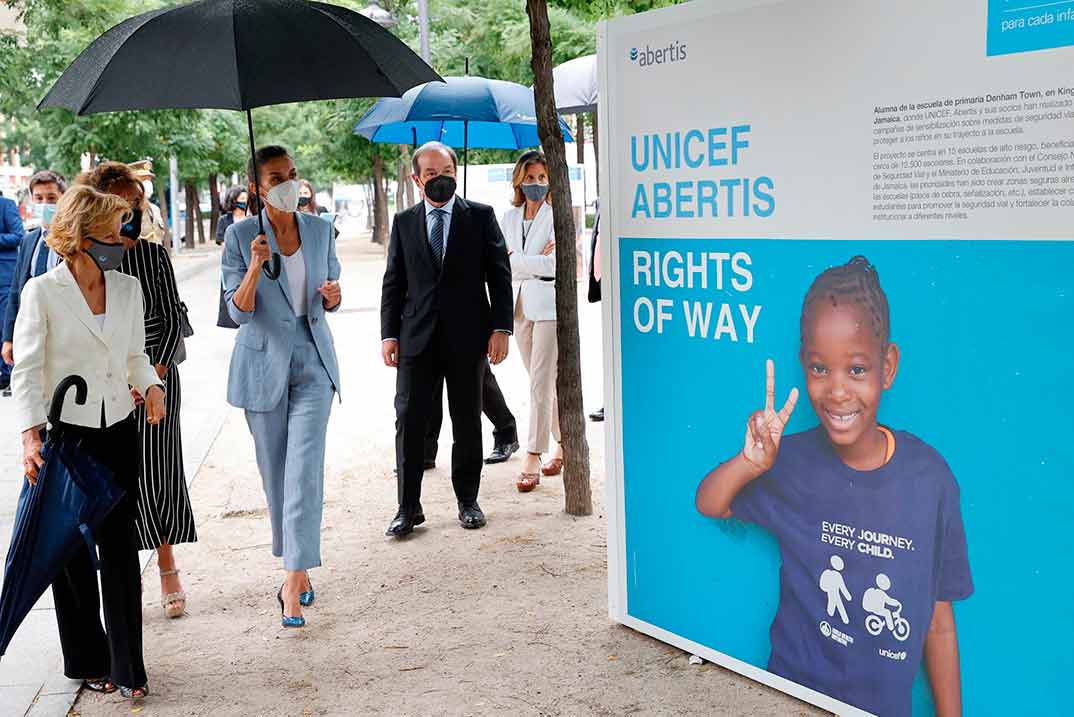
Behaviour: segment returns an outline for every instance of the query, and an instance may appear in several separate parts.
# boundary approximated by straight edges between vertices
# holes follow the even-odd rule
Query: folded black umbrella
[[[246,111],[252,155],[255,147],[250,110],[255,107],[301,101],[364,97],[399,96],[411,86],[443,79],[403,42],[365,16],[341,6],[303,0],[200,0],[188,4],[158,9],[126,20],[100,36],[65,70],[38,108],[63,107],[81,115],[125,110],[218,108]],[[279,275],[279,256],[274,256],[272,269],[265,272],[274,279]]]
[[[84,543],[96,563],[96,547],[93,534],[126,492],[115,483],[113,473],[81,449],[77,442],[65,436],[60,419],[64,398],[69,388],[76,387],[76,403],[85,404],[88,386],[81,376],[69,376],[62,381],[55,391],[49,413],[50,430],[42,451],[44,463],[39,472],[36,485],[25,482],[20,494],[11,542],[7,555],[0,605],[0,655],[4,654],[15,632],[40,597]]]

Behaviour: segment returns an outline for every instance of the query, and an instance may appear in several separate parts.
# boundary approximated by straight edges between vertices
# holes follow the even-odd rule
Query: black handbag
[[[173,356],[172,363],[178,365],[186,360],[187,356],[185,345],[185,339],[194,335],[194,331],[188,317],[188,309],[184,302],[180,301],[179,305],[180,311],[181,337],[179,343]]]

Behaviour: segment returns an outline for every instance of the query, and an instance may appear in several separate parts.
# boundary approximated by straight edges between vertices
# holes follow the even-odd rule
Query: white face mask
[[[298,207],[300,185],[297,180],[288,180],[273,187],[266,195],[265,199],[269,205],[282,212],[294,213]]]

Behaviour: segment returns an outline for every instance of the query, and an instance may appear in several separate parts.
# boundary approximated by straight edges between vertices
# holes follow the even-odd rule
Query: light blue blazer
[[[226,230],[222,260],[222,277],[226,304],[231,317],[239,326],[229,372],[227,401],[233,406],[259,412],[270,411],[278,405],[289,382],[290,364],[295,341],[297,321],[307,321],[320,357],[338,395],[340,391],[339,371],[332,335],[325,317],[326,310],[317,289],[327,280],[338,280],[341,269],[336,253],[333,226],[317,216],[296,212],[307,276],[308,314],[302,320],[295,317],[289,293],[286,271],[281,266],[281,275],[275,282],[262,275],[257,286],[254,311],[250,312],[239,311],[233,298],[247,272],[251,255],[251,244],[260,232],[257,216],[233,224]],[[278,253],[280,249],[267,215],[263,220],[271,252]]]

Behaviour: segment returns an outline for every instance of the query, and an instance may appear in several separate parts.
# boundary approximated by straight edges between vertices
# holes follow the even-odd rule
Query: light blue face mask
[[[32,209],[33,215],[41,221],[41,224],[47,227],[51,224],[56,212],[56,205],[47,203],[34,203]]]

